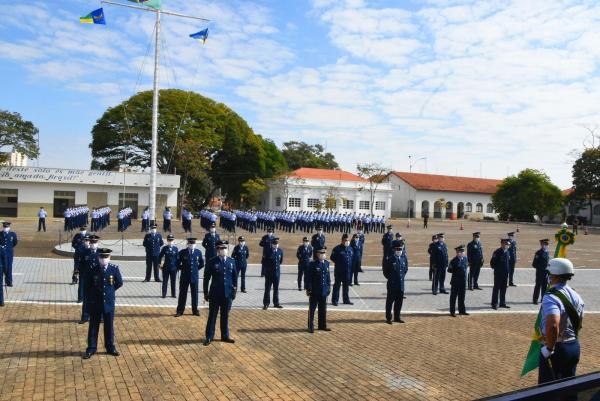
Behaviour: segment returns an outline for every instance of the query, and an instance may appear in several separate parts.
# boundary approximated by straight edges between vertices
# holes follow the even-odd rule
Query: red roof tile
[[[496,192],[497,186],[503,180],[452,176],[416,173],[398,172],[393,172],[393,174],[405,181],[416,189],[438,191],[461,192],[477,193],[492,194]]]
[[[562,191],[563,195],[568,196],[570,195],[574,192],[574,188],[570,188],[566,189]]]
[[[315,179],[330,180],[345,181],[366,182],[367,180],[347,171],[339,170],[320,169],[314,168],[300,168],[290,173],[290,177],[305,179]]]

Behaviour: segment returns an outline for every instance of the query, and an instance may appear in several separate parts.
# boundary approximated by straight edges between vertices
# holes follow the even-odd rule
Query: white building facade
[[[501,184],[501,180],[474,178],[415,173],[393,172],[388,177],[392,192],[392,208],[391,213],[392,217],[407,218],[410,214],[410,218],[428,216],[432,218],[446,218],[451,219],[468,218],[481,219],[486,218],[497,219],[498,215],[493,207],[491,197],[496,191],[497,184]]]
[[[385,182],[378,184],[376,190],[372,190],[371,184],[367,180],[346,171],[305,168],[301,168],[294,171],[284,178],[266,182],[269,188],[265,193],[261,205],[264,210],[281,211],[328,211],[342,213],[371,214],[371,205],[374,215],[389,218],[391,214],[392,202],[392,191],[389,183]]]

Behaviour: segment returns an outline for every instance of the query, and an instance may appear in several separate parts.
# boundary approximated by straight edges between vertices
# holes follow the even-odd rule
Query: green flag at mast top
[[[156,222],[156,187],[157,165],[158,127],[159,84],[158,80],[160,45],[160,21],[161,15],[166,15],[192,19],[207,22],[210,20],[200,17],[183,14],[162,9],[162,0],[126,0],[132,3],[136,3],[143,6],[121,3],[113,1],[104,0],[100,3],[155,13],[156,18],[155,27],[155,52],[154,63],[153,86],[152,126],[152,137],[150,175],[150,191],[148,203],[149,207],[149,218],[152,223]],[[102,13],[102,20],[104,23],[104,16]],[[208,33],[206,29],[205,41]]]

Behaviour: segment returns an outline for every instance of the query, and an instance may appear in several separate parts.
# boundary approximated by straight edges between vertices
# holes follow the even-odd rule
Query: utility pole
[[[410,184],[409,185],[409,192],[408,211],[408,215],[407,228],[410,228],[411,218],[411,212],[416,209],[414,204],[413,204],[411,209],[411,203],[412,199],[411,195]],[[417,159],[413,162],[412,157],[413,159],[413,155],[409,155],[409,173],[412,173],[412,167],[416,164],[421,160],[427,160],[427,157],[421,157]]]

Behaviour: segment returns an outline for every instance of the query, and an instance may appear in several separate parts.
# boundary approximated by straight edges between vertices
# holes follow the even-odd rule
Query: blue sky
[[[596,127],[600,105],[600,3],[589,1],[485,1],[448,0],[412,1],[344,0],[234,1],[164,0],[164,8],[210,18],[210,38],[204,46],[188,38],[188,34],[204,28],[205,24],[168,17],[163,18],[164,57],[162,61],[161,87],[192,89],[229,105],[249,122],[255,131],[276,141],[297,140],[325,144],[346,170],[353,171],[357,162],[376,161],[398,170],[408,170],[408,154],[428,158],[418,163],[412,171],[500,178],[528,167],[544,170],[562,188],[570,186],[572,150],[581,148],[588,131]],[[100,6],[98,1],[81,0],[41,1],[0,1],[0,108],[19,112],[41,129],[41,166],[89,168],[91,129],[104,110],[139,91],[151,88],[151,57],[145,57],[153,27],[152,14],[105,6],[107,25],[79,25],[78,18]]]

